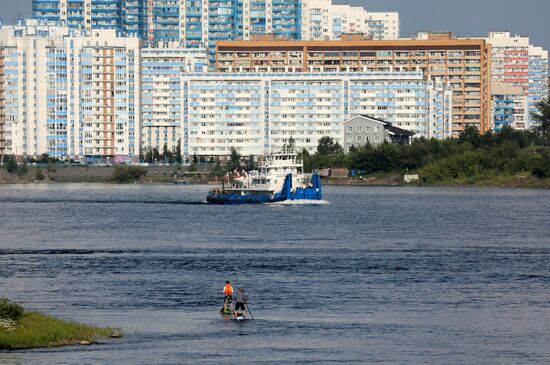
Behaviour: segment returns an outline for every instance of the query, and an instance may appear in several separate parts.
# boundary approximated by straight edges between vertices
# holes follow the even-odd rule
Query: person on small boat
[[[233,288],[230,282],[231,281],[226,281],[226,283],[224,287],[223,292],[225,296],[224,301],[224,312],[228,313],[230,310],[230,306],[232,303]]]
[[[247,298],[244,293],[244,289],[242,288],[238,288],[237,297],[235,307],[235,317],[238,317],[244,315],[245,307],[245,303],[247,302]]]

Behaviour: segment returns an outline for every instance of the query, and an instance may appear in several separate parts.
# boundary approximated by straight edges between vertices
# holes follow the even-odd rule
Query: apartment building
[[[165,146],[171,151],[175,151],[182,141],[184,101],[183,94],[183,79],[186,73],[201,73],[207,70],[208,62],[206,49],[193,49],[171,48],[166,49],[154,48],[142,49],[141,58],[141,129],[142,151],[155,148],[161,152]]]
[[[333,5],[330,0],[123,0],[33,0],[33,12],[35,18],[44,21],[58,21],[72,28],[80,28],[89,31],[93,29],[115,29],[129,36],[138,36],[150,46],[157,46],[168,43],[175,43],[182,46],[200,48],[207,47],[214,49],[216,41],[239,39],[248,40],[257,35],[270,34],[276,38],[289,39],[313,39],[338,38],[341,33],[360,33],[371,36],[376,39],[393,39],[399,37],[399,21],[397,13],[369,13],[363,8],[344,5]]]
[[[334,5],[331,0],[304,0],[302,3],[302,30],[300,39],[305,40],[329,40],[340,39],[343,34],[361,34],[369,38],[380,40],[384,39],[389,40],[399,38],[400,29],[399,16],[397,12],[368,12],[365,8],[346,5]]]
[[[535,111],[537,102],[548,98],[548,89],[546,83],[548,76],[548,52],[540,47],[536,47],[531,44],[529,38],[516,35],[512,35],[508,32],[491,32],[485,40],[492,46],[491,68],[492,82],[503,84],[512,87],[518,87],[522,89],[527,97],[528,103],[528,108],[527,112],[528,118],[525,122],[525,128],[532,128],[535,121],[530,118],[529,114]],[[517,102],[521,103],[523,98],[521,97]]]
[[[28,21],[25,25],[0,27],[0,46],[2,50],[5,77],[0,87],[4,96],[3,120],[5,120],[5,153],[25,157],[37,157],[45,153],[60,159],[101,159],[113,161],[132,161],[138,159],[140,142],[140,42],[138,38],[118,38],[115,30],[95,30],[88,35],[64,26],[42,25],[35,21]]]
[[[283,41],[270,38],[259,39],[247,42],[239,41],[219,42],[217,47],[216,68],[218,72],[265,72],[278,73],[301,72],[321,73],[330,72],[372,72],[419,71],[423,73],[425,80],[440,84],[449,85],[453,88],[451,130],[453,136],[457,136],[468,125],[473,125],[483,132],[491,129],[490,109],[491,49],[483,39],[457,39],[448,34],[439,35],[423,34],[415,39],[404,39],[389,41],[380,41],[366,40],[356,36],[345,37],[338,41]]]
[[[528,99],[524,89],[518,86],[510,86],[505,83],[493,83],[491,88],[492,94],[492,104],[493,130],[500,131],[505,125],[519,130],[524,130],[528,128]]]
[[[547,99],[549,95],[549,90],[547,86],[547,81],[549,73],[548,70],[549,65],[548,60],[548,51],[543,49],[541,47],[529,46],[529,82],[527,95],[528,99],[528,110],[529,114],[528,129],[533,127],[538,123],[531,118],[531,113],[536,112],[537,108],[536,106],[539,102]]]
[[[342,142],[343,135],[341,123],[353,115],[364,114],[390,121],[396,126],[413,132],[419,136],[429,137],[436,133],[441,133],[446,128],[444,115],[450,116],[451,110],[445,110],[445,114],[431,113],[438,108],[430,106],[435,100],[447,99],[446,107],[451,108],[451,93],[448,87],[435,88],[432,83],[426,82],[422,72],[384,72],[362,73],[345,72],[319,73],[217,73],[185,74],[184,79],[184,98],[186,102],[184,109],[184,158],[194,155],[205,156],[228,156],[232,146],[243,155],[262,155],[282,147],[292,136],[298,148],[304,148],[314,154],[320,138],[328,136]],[[441,98],[433,97],[439,91]]]
[[[0,160],[2,162],[5,151],[5,126],[6,122],[5,107],[5,94],[4,96],[6,86],[4,82],[5,78],[4,63],[5,62],[4,49],[0,47]]]

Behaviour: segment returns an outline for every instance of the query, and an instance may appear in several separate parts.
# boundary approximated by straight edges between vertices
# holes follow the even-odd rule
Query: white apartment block
[[[416,132],[416,137],[442,136],[448,132],[451,109],[451,92],[449,88],[425,83],[422,72],[356,73],[337,72],[333,73],[296,73],[292,74],[270,73],[254,73],[190,74],[185,76],[184,97],[187,102],[184,109],[184,156],[187,160],[191,155],[208,156],[228,156],[232,146],[243,155],[262,155],[281,148],[292,137],[299,149],[304,148],[314,154],[321,137],[330,136],[341,143],[343,136],[341,123],[354,115],[365,114],[391,122],[394,126]]]
[[[400,29],[399,14],[396,12],[368,12],[365,8],[346,5],[334,5],[331,0],[303,0],[302,5],[302,40],[331,40],[340,39],[343,34],[361,34],[366,37],[378,40],[387,40],[398,39],[400,34]]]
[[[35,21],[27,21],[25,25],[0,27],[0,45],[5,77],[0,87],[4,95],[5,141],[4,153],[27,157],[37,157],[45,153],[60,159],[109,159],[113,161],[137,160],[139,155],[140,137],[139,131],[140,125],[140,41],[136,38],[118,38],[115,30],[95,30],[87,36],[76,30],[71,30],[66,27],[40,24]]]
[[[141,129],[142,151],[155,148],[161,152],[165,145],[169,151],[176,151],[178,143],[182,143],[184,101],[183,94],[183,77],[188,73],[198,73],[205,72],[208,67],[207,49],[159,48],[142,49],[141,78],[142,85],[141,90]]]

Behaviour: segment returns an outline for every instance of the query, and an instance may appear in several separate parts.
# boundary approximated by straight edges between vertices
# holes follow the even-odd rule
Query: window
[[[356,135],[356,142],[361,143],[362,141],[362,136],[358,135],[357,137]]]
[[[362,126],[358,125],[356,127],[356,132],[361,132],[362,130]]]
[[[347,126],[347,130],[348,132],[352,132],[353,130],[353,126]]]

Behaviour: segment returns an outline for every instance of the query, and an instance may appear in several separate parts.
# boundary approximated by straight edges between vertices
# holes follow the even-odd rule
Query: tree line
[[[344,167],[362,174],[419,172],[425,182],[449,180],[460,178],[471,178],[502,174],[512,175],[521,172],[527,172],[538,177],[550,177],[550,98],[537,104],[537,112],[531,115],[537,122],[537,126],[531,130],[522,131],[506,126],[497,132],[489,131],[481,135],[475,126],[467,126],[458,138],[451,138],[440,140],[422,138],[413,140],[411,144],[392,144],[387,142],[377,145],[368,144],[358,147],[353,147],[346,153],[341,146],[330,137],[324,137],[319,142],[316,153],[311,155],[304,149],[299,155],[304,161],[304,169],[308,171],[331,167]]]

